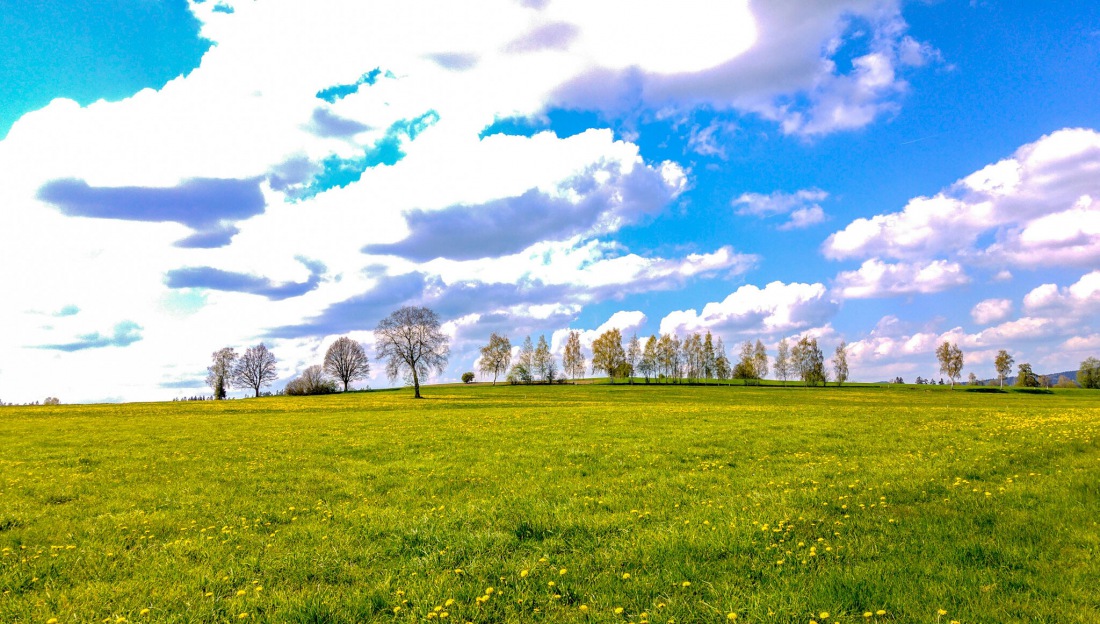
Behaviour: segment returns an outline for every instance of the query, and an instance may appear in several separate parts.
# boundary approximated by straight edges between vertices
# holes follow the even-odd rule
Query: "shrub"
[[[474,372],[464,372],[461,377],[462,382],[468,384],[473,382],[475,378]]]
[[[335,381],[325,376],[321,366],[314,365],[307,368],[300,376],[288,382],[284,390],[286,395],[297,396],[331,394],[337,392],[337,385]]]

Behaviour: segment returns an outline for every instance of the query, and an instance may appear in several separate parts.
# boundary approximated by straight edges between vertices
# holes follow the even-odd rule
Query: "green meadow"
[[[413,401],[410,390],[209,402],[0,408],[0,624],[94,622],[693,622],[1100,622],[1100,392],[979,394],[945,388],[854,386],[817,388],[589,385],[553,386],[441,386],[424,388],[425,400]]]

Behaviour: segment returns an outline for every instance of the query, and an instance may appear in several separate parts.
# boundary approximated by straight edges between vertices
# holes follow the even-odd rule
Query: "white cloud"
[[[1025,311],[1032,314],[1039,313],[1077,319],[1095,317],[1097,311],[1100,307],[1100,269],[1084,275],[1076,282],[1068,287],[1060,288],[1055,284],[1050,283],[1041,285],[1030,291],[1023,299]]]
[[[709,330],[726,333],[761,334],[771,335],[794,332],[825,324],[836,311],[838,305],[829,299],[824,284],[787,283],[777,282],[768,283],[762,290],[754,285],[743,285],[720,302],[706,303],[701,312],[691,309],[671,312],[663,318],[660,324],[661,333],[688,333]]]
[[[763,218],[781,215],[789,215],[789,219],[778,228],[782,230],[800,229],[822,222],[826,219],[826,214],[818,203],[828,198],[828,193],[820,189],[812,188],[789,193],[778,191],[769,194],[751,193],[744,193],[730,202],[736,209],[736,214],[744,216],[754,216]]]
[[[939,292],[968,283],[969,279],[959,264],[941,260],[928,263],[885,263],[875,258],[864,262],[858,270],[842,272],[836,278],[836,287],[841,297],[848,299],[872,298],[916,294],[927,294]]]
[[[1029,268],[1037,266],[1093,266],[1100,262],[1100,206],[1093,200],[1100,197],[1100,133],[1087,129],[1064,129],[1019,148],[1012,157],[989,166],[961,180],[933,197],[919,197],[910,201],[903,211],[857,219],[844,229],[831,235],[822,248],[826,256],[834,259],[877,256],[908,260],[926,260],[946,255],[970,262],[988,265],[1008,265]],[[996,242],[984,246],[980,241],[986,235],[992,235]]]
[[[1007,299],[988,299],[982,301],[975,305],[971,312],[971,316],[975,323],[981,325],[985,325],[1002,321],[1009,317],[1013,310],[1013,304],[1011,300]]]

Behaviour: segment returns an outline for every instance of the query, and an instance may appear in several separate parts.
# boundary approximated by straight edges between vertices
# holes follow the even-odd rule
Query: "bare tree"
[[[206,382],[213,390],[215,400],[226,399],[227,391],[230,386],[237,355],[233,348],[226,347],[217,351],[212,354],[212,364],[208,368]]]
[[[964,365],[963,356],[963,352],[956,344],[945,341],[935,350],[940,367],[940,372],[948,376],[950,380],[951,389],[953,389],[955,380],[960,376]]]
[[[370,373],[369,357],[361,344],[346,337],[339,337],[328,349],[325,356],[323,370],[330,375],[343,383],[343,391],[347,392],[351,381],[366,378]]]
[[[847,381],[849,374],[849,370],[847,358],[847,343],[842,341],[836,348],[833,361],[835,377],[838,386]]]
[[[414,398],[420,399],[420,378],[428,376],[433,370],[441,374],[448,360],[450,350],[448,336],[442,332],[437,314],[426,307],[414,306],[403,306],[381,321],[374,331],[376,342],[376,359],[386,360],[386,371],[390,381],[402,376],[414,386]]]
[[[506,372],[511,363],[511,344],[508,338],[501,336],[494,332],[490,335],[488,344],[480,349],[481,357],[479,365],[481,372],[487,375],[492,373],[494,386],[499,375]]]
[[[787,339],[785,338],[778,343],[777,350],[777,354],[774,363],[774,371],[776,378],[782,380],[784,385],[792,371],[791,364],[789,346]]]
[[[232,377],[233,384],[239,387],[253,388],[256,397],[259,397],[261,388],[271,384],[277,377],[275,356],[270,352],[264,344],[261,343],[247,349],[245,353],[238,359],[234,367]]]
[[[606,331],[593,342],[592,349],[593,354],[592,361],[592,372],[605,371],[613,384],[615,376],[623,371],[625,360],[625,356],[622,345],[621,331],[617,328]]]
[[[563,350],[563,366],[564,372],[575,380],[579,374],[583,378],[586,367],[586,361],[582,350],[578,331],[570,331]]]
[[[1014,363],[1014,359],[1007,351],[1002,349],[998,353],[995,359],[995,367],[1000,383],[1000,387],[1003,388],[1005,378],[1010,375],[1012,371],[1012,367]]]

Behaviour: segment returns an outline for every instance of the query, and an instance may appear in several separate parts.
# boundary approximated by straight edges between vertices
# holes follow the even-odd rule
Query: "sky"
[[[1100,3],[1067,2],[832,0],[679,0],[524,0],[375,3],[356,0],[48,1],[5,3],[0,21],[0,294],[0,401],[23,403],[55,396],[66,402],[166,400],[209,392],[203,381],[214,350],[265,343],[279,359],[277,391],[346,334],[373,351],[373,327],[402,304],[437,310],[451,339],[450,364],[434,381],[453,381],[472,369],[490,333],[548,338],[559,355],[569,330],[580,331],[584,345],[614,326],[628,334],[713,332],[735,353],[738,344],[814,336],[827,354],[846,341],[853,381],[941,377],[933,350],[946,339],[965,354],[964,376],[994,377],[993,358],[1002,348],[1043,374],[1076,369],[1100,344]],[[379,362],[359,387],[391,386]]]

